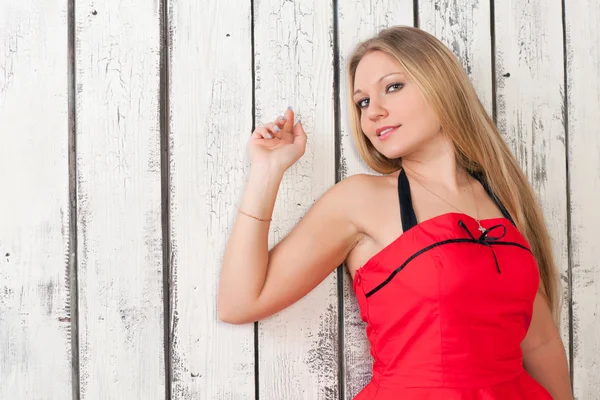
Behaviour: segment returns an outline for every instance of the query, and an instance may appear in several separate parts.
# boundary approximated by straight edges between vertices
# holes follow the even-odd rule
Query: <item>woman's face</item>
[[[403,69],[393,58],[381,51],[373,51],[363,57],[357,67],[354,83],[355,92],[353,96],[354,103],[359,107],[361,114],[361,126],[363,131],[375,148],[386,157],[392,159],[406,156],[421,149],[439,135],[441,127],[437,117],[423,96],[419,88],[412,82],[408,81]]]

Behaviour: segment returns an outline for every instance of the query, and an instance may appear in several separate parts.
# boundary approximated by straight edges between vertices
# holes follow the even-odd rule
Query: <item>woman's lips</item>
[[[398,126],[396,127],[387,129],[387,130],[382,131],[381,135],[377,135],[380,140],[384,140],[397,130],[400,126]]]

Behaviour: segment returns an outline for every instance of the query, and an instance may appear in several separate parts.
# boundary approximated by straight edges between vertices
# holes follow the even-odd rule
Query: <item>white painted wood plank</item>
[[[69,292],[69,233],[68,94],[67,2],[56,0],[41,2],[33,0],[12,1],[0,0],[0,165],[0,180],[2,187],[0,204],[0,399],[68,399],[71,395],[71,308]]]
[[[79,287],[80,369],[81,399],[165,399],[162,245],[159,99],[160,27],[158,2],[107,0],[99,3],[92,0],[79,0],[76,5],[77,163],[77,186]]]
[[[169,21],[171,35],[170,60],[170,184],[172,263],[172,343],[173,399],[253,399],[255,393],[254,364],[254,329],[252,324],[236,326],[218,322],[216,312],[217,286],[224,248],[237,211],[237,205],[246,180],[247,164],[247,146],[252,130],[252,95],[253,89],[251,27],[251,5],[249,1],[242,2],[182,0],[171,0]]]
[[[475,87],[477,93],[488,114],[492,115],[493,100],[492,83],[490,13],[490,2],[485,0],[420,0],[419,5],[419,27],[431,33],[447,45],[459,59]]]
[[[568,243],[568,225],[564,104],[564,74],[562,24],[562,11],[560,3],[536,0],[527,2],[496,2],[495,7],[497,106],[497,124],[539,197],[553,244],[555,262],[559,267],[564,300],[561,315],[561,332],[565,349],[569,355]]]
[[[382,0],[374,1],[368,8],[361,0],[341,0],[338,7],[340,62],[340,90],[339,97],[341,121],[340,165],[341,179],[359,173],[377,174],[367,167],[358,154],[352,138],[351,128],[349,124],[347,61],[357,43],[377,34],[380,30],[395,25],[414,25],[414,12],[412,0],[395,1],[391,0]],[[345,389],[344,398],[349,400],[356,396],[372,377],[372,365],[373,361],[365,331],[366,325],[361,319],[357,301],[352,286],[352,280],[348,272],[344,269],[343,289],[344,295],[343,299],[344,365],[344,371],[342,384]]]
[[[567,34],[567,67],[569,180],[571,201],[572,290],[573,302],[573,365],[575,397],[580,400],[595,399],[600,391],[600,286],[600,247],[597,242],[600,235],[600,137],[598,131],[600,120],[600,4],[596,0],[566,1],[565,7]]]
[[[298,2],[271,0],[263,0],[254,4],[255,10],[256,112],[257,125],[273,120],[291,105],[301,118],[308,137],[306,154],[286,172],[275,207],[270,237],[270,247],[282,239],[321,195],[335,183],[334,136],[333,52],[333,9],[331,1],[309,0]],[[259,323],[259,398],[264,399],[338,399],[338,313],[337,280],[335,271],[304,298],[285,310]]]

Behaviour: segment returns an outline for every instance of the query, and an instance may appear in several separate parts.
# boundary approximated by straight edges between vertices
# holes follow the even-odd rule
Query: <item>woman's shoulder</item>
[[[392,175],[377,175],[365,173],[359,173],[346,177],[335,185],[339,186],[344,190],[351,192],[355,192],[359,193],[364,190],[376,190],[385,187],[389,187],[390,184],[395,185],[396,178]]]
[[[377,204],[377,199],[385,192],[393,186],[395,188],[395,178],[389,175],[376,175],[365,173],[358,173],[345,178],[340,181],[330,189],[329,193],[335,202],[348,211],[353,213],[361,209],[366,206],[372,207]]]
[[[342,212],[344,216],[355,228],[358,235],[356,243],[364,242],[367,237],[371,239],[375,236],[380,236],[381,226],[386,225],[392,215],[396,212],[398,205],[398,198],[397,173],[386,175],[377,175],[365,173],[360,173],[347,177],[334,186],[337,199],[333,204],[335,209]],[[372,246],[368,246],[368,252],[372,251]],[[376,242],[382,240],[378,238]]]
[[[366,173],[358,173],[347,177],[338,182],[332,189],[345,194],[346,195],[354,197],[361,197],[368,194],[373,190],[380,186],[382,181],[382,176],[379,176]]]

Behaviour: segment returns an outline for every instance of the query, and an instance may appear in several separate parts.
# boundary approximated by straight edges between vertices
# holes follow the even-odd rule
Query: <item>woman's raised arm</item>
[[[250,144],[251,171],[233,228],[226,249],[220,277],[218,300],[218,316],[221,321],[236,324],[249,323],[265,318],[287,307],[307,294],[341,264],[358,240],[359,234],[351,219],[349,201],[355,189],[357,179],[349,178],[337,184],[321,197],[288,235],[269,252],[268,241],[269,220],[272,213],[279,186],[285,170],[303,155],[306,143],[306,135],[300,123],[294,124],[294,112],[288,109],[285,114],[286,120],[280,120],[257,129],[253,134]]]

